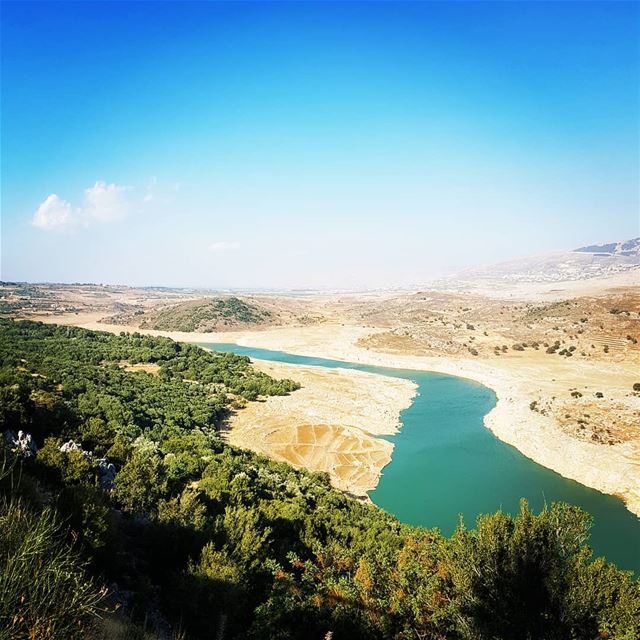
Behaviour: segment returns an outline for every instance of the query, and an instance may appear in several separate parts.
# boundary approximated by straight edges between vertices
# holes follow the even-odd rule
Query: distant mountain
[[[491,265],[471,268],[452,274],[434,283],[435,288],[474,289],[483,287],[500,288],[521,283],[556,283],[608,278],[640,269],[640,237],[631,240],[591,245],[572,250],[519,258]]]
[[[606,244],[592,245],[575,249],[575,252],[587,253],[603,255],[640,256],[640,237],[621,242],[614,242]]]

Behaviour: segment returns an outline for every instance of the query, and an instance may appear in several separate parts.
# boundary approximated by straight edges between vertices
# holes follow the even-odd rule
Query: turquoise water
[[[370,495],[373,502],[406,523],[428,527],[438,527],[446,536],[452,533],[462,512],[467,525],[472,525],[479,513],[492,513],[499,509],[512,513],[517,511],[520,498],[525,497],[536,511],[547,502],[562,501],[578,505],[594,517],[590,543],[596,555],[602,555],[622,568],[640,573],[640,519],[627,510],[620,500],[584,486],[535,463],[495,437],[483,424],[483,418],[495,404],[496,396],[490,389],[466,379],[435,373],[385,368],[237,346],[233,344],[207,344],[201,346],[261,359],[296,364],[353,369],[413,380],[418,386],[418,395],[411,406],[401,413],[402,428],[398,434],[388,438],[395,446],[391,463],[385,467],[379,485]]]

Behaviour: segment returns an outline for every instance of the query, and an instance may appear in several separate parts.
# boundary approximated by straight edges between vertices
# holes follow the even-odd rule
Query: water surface
[[[391,463],[385,467],[378,487],[369,494],[373,502],[405,523],[438,528],[447,536],[453,532],[462,513],[468,526],[473,525],[478,514],[494,512],[499,509],[511,513],[517,512],[521,496],[538,512],[547,502],[562,501],[580,506],[594,517],[590,543],[596,555],[602,555],[622,568],[640,573],[640,519],[626,509],[622,501],[565,478],[525,457],[513,447],[499,440],[483,425],[483,418],[497,402],[493,390],[469,380],[437,373],[378,367],[228,344],[204,344],[205,347],[260,359],[295,364],[352,369],[412,380],[418,385],[418,394],[411,406],[401,413],[402,428],[398,434],[387,438],[395,444]]]

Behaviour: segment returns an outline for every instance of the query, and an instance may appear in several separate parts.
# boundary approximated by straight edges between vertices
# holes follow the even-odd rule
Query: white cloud
[[[68,228],[75,223],[75,218],[70,203],[60,198],[55,194],[51,194],[40,204],[32,219],[32,225],[45,230],[52,230]]]
[[[143,203],[147,203],[152,201],[155,199],[156,195],[157,181],[157,177],[153,176],[150,180],[146,190],[146,193],[143,198]]]
[[[57,194],[50,194],[39,206],[33,216],[32,225],[46,231],[67,229],[79,227],[87,227],[94,223],[105,223],[119,220],[126,216],[131,207],[126,195],[130,188],[102,181],[97,181],[94,186],[85,189],[83,205],[74,209],[69,202],[61,199]]]
[[[215,242],[209,245],[208,249],[212,252],[221,252],[238,250],[240,247],[240,242],[232,242],[218,241],[220,242]]]
[[[129,188],[113,184],[115,183],[108,184],[103,181],[97,181],[93,187],[90,187],[85,190],[85,199],[82,214],[89,219],[105,222],[109,222],[121,219],[126,215],[129,209],[129,203],[125,195]]]

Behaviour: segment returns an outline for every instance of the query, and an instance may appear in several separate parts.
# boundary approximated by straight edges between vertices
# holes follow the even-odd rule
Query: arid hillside
[[[255,329],[290,324],[312,324],[323,320],[321,306],[304,297],[284,297],[271,294],[253,295],[234,295],[212,291],[152,287],[140,288],[111,285],[83,284],[60,284],[0,283],[0,317],[16,317],[54,321],[58,319],[75,324],[85,322],[90,318],[103,324],[162,331],[205,332],[241,329]]]
[[[623,284],[627,275],[638,277],[640,270],[640,237],[629,240],[591,245],[568,251],[562,251],[545,254],[521,257],[495,264],[470,268],[453,274],[434,284],[432,288],[465,290],[496,290],[503,293],[510,289],[517,291],[520,284],[558,284],[562,286],[569,282],[578,286],[587,284],[591,281],[618,279]]]

